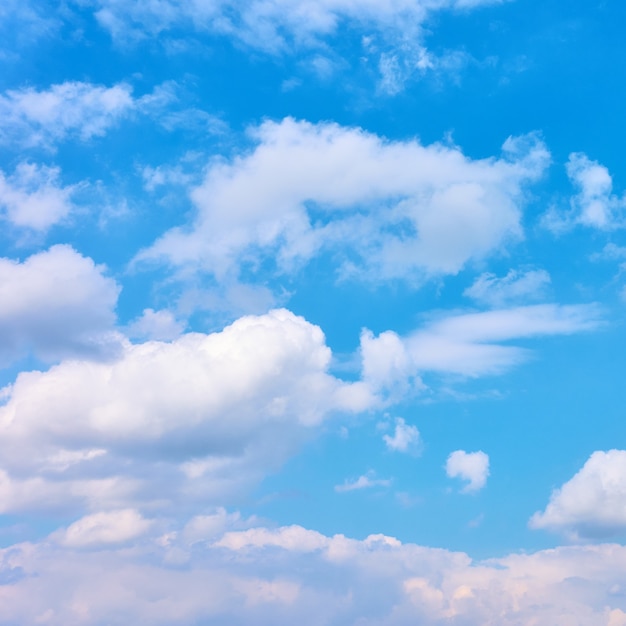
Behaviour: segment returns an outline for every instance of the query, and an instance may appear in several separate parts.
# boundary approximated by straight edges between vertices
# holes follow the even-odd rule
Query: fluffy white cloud
[[[597,538],[610,536],[626,531],[626,451],[613,449],[607,452],[599,451],[594,452],[577,474],[558,489],[553,492],[545,511],[536,513],[529,522],[530,528],[551,530],[562,532],[574,539]]]
[[[126,543],[144,534],[150,528],[150,521],[145,519],[136,511],[132,509],[124,509],[95,513],[84,517],[71,524],[68,528],[56,534],[56,538],[62,545],[73,548],[99,547],[109,545]]]
[[[394,431],[393,435],[383,434],[383,439],[388,449],[401,452],[407,452],[411,450],[415,450],[419,444],[420,440],[420,434],[417,427],[407,424],[403,418],[396,418]]]
[[[274,528],[259,526],[242,531],[228,530],[211,543],[191,542],[175,531],[159,537],[153,534],[143,536],[130,548],[118,549],[100,544],[99,550],[73,549],[56,541],[11,546],[0,551],[0,579],[3,583],[0,623],[34,626],[38,624],[97,626],[120,622],[146,626],[177,624],[185,626],[201,623],[277,625],[360,624],[364,626],[401,626],[418,623],[423,626],[465,626],[476,624],[555,626],[623,626],[626,618],[625,587],[626,547],[613,545],[559,548],[528,554],[516,554],[485,561],[473,561],[466,554],[408,544],[383,535],[372,535],[360,542],[341,535],[329,536],[297,526]]]
[[[75,186],[64,186],[59,185],[60,169],[26,162],[22,162],[16,168],[13,174],[8,176],[0,169],[0,213],[10,224],[39,231],[45,231],[53,225],[64,220],[73,208],[71,197],[76,190]]]
[[[544,270],[534,270],[520,271],[511,269],[502,279],[491,273],[482,273],[471,286],[464,291],[464,295],[482,303],[492,306],[502,306],[510,303],[537,300],[544,296],[551,281],[549,274]]]
[[[381,479],[375,478],[375,472],[371,471],[366,474],[359,477],[353,480],[346,480],[343,484],[335,486],[335,491],[340,493],[377,487],[388,487],[391,483],[391,479]]]
[[[140,260],[163,260],[176,266],[192,267],[212,274],[219,280],[235,280],[244,261],[248,269],[263,260],[276,264],[279,271],[290,272],[324,250],[348,253],[340,270],[344,275],[357,274],[376,279],[405,276],[416,283],[428,276],[458,272],[469,260],[482,258],[523,235],[520,223],[524,185],[542,175],[550,157],[544,145],[534,137],[506,141],[501,159],[470,160],[458,148],[435,144],[425,147],[417,141],[390,142],[359,129],[324,123],[316,125],[287,118],[279,123],[267,122],[252,131],[255,149],[228,162],[214,162],[209,168],[205,182],[190,193],[197,210],[193,225],[172,229],[136,258]]]
[[[485,486],[489,472],[489,456],[482,451],[468,453],[462,450],[458,450],[451,453],[447,459],[445,468],[448,477],[455,478],[460,478],[469,482],[462,490],[466,493],[475,492],[481,489]]]
[[[377,336],[365,329],[361,336],[361,350],[363,369],[363,378],[373,389],[394,389],[412,379],[419,389],[422,385],[418,375],[428,372],[449,373],[472,376],[498,373],[524,360],[527,356],[527,349],[509,345],[510,340],[583,332],[596,328],[600,322],[600,311],[593,305],[560,306],[556,305],[535,305],[515,308],[449,316],[429,323],[404,338],[391,331],[386,331]]]
[[[8,360],[31,350],[39,357],[49,360],[70,356],[112,356],[120,346],[120,338],[113,330],[119,288],[115,281],[105,275],[105,267],[97,265],[68,246],[57,245],[46,251],[35,254],[20,262],[6,258],[0,259],[0,359]]]
[[[192,506],[236,498],[242,489],[277,467],[330,414],[340,411],[362,411],[375,401],[364,383],[345,383],[326,373],[332,357],[321,330],[284,309],[261,316],[249,316],[214,334],[189,333],[170,343],[152,341],[137,345],[126,343],[119,359],[105,362],[64,361],[45,372],[22,372],[13,384],[2,392],[6,402],[0,408],[0,453],[3,473],[0,477],[0,511],[67,507],[96,509],[146,506],[167,507],[176,502]]]

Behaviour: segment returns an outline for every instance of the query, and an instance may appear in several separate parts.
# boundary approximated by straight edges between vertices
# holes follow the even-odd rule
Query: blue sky
[[[623,160],[623,5],[614,1],[456,0],[67,0],[61,3],[6,0],[0,14],[0,624],[100,625],[325,624],[332,626],[455,625],[626,626],[626,433],[621,399],[626,333],[626,171]]]

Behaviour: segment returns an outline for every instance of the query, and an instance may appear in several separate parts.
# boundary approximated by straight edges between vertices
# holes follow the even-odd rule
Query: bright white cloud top
[[[0,10],[0,626],[215,625],[444,626],[626,626],[626,430],[623,417],[626,269],[623,79],[613,68],[626,64],[622,5],[546,0],[69,0],[63,3],[7,0]]]

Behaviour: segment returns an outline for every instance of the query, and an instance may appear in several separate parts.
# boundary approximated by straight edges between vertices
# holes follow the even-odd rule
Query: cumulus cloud
[[[614,449],[606,452],[602,451],[594,452],[579,471],[567,482],[553,492],[545,510],[534,514],[529,523],[531,528],[551,530],[564,533],[573,539],[593,539],[609,537],[626,531],[626,451]]]
[[[420,441],[420,434],[416,426],[407,424],[403,418],[395,418],[395,425],[393,435],[383,434],[383,439],[388,449],[400,452],[407,452],[411,450],[416,450]]]
[[[327,373],[332,355],[320,329],[284,309],[263,315],[243,317],[220,332],[211,334],[188,333],[172,342],[125,343],[118,359],[104,362],[64,361],[45,372],[22,372],[11,386],[1,392],[6,400],[0,408],[0,454],[2,461],[0,480],[0,511],[69,507],[94,510],[146,506],[166,508],[175,503],[186,506],[217,504],[234,497],[269,471],[276,469],[331,413],[367,410],[376,401],[363,383],[345,383]]]
[[[366,474],[359,477],[353,480],[347,480],[342,484],[335,486],[335,491],[339,493],[347,492],[357,490],[367,489],[375,487],[387,487],[391,485],[391,479],[380,479],[376,478],[375,472],[371,471]]]
[[[461,478],[469,483],[463,488],[463,492],[468,493],[479,491],[485,486],[489,472],[489,456],[482,451],[469,453],[462,450],[458,450],[451,453],[448,457],[445,468],[449,478]]]
[[[429,323],[405,337],[401,337],[392,331],[386,331],[377,336],[367,329],[362,332],[360,346],[364,379],[373,389],[390,390],[411,384],[419,390],[423,385],[419,376],[427,372],[458,374],[471,377],[501,372],[527,359],[528,351],[524,348],[510,345],[510,341],[545,336],[577,333],[592,330],[601,323],[601,313],[595,305],[538,305],[449,316]]]
[[[626,615],[623,572],[626,568],[626,548],[619,545],[580,546],[560,548],[528,554],[514,554],[497,559],[474,561],[464,553],[403,543],[392,537],[376,534],[359,541],[340,535],[329,536],[298,526],[272,528],[257,526],[239,531],[227,528],[214,542],[191,542],[175,532],[159,537],[154,526],[127,550],[99,543],[97,550],[66,546],[53,541],[10,546],[0,551],[0,577],[4,580],[0,622],[30,626],[44,622],[56,626],[79,623],[85,626],[96,626],[118,622],[146,625],[192,624],[218,622],[227,626],[245,623],[269,624],[353,624],[399,626],[414,622],[424,626],[462,626],[497,622],[499,626],[535,625],[622,626]]]
[[[8,222],[18,227],[26,228],[38,231],[45,231],[55,224],[63,221],[74,208],[71,197],[76,190],[76,186],[63,186],[59,184],[60,168],[26,162],[22,162],[16,168],[13,174],[8,176],[0,169],[0,214]]]
[[[137,261],[159,260],[178,267],[191,268],[212,274],[218,281],[238,279],[244,261],[248,272],[263,261],[276,264],[278,272],[291,273],[323,251],[332,251],[343,261],[340,267],[341,276],[363,276],[376,280],[402,276],[416,283],[432,275],[455,274],[470,260],[482,258],[523,236],[520,222],[524,186],[541,175],[550,159],[544,144],[535,137],[506,140],[501,159],[470,160],[458,148],[436,144],[423,147],[417,140],[390,142],[362,130],[326,123],[312,124],[287,118],[280,122],[266,122],[251,131],[254,149],[229,161],[216,161],[209,167],[204,183],[190,192],[197,211],[192,224],[170,230],[137,257]]]
[[[22,262],[0,257],[0,358],[6,362],[29,351],[46,360],[54,360],[68,356],[97,357],[113,356],[120,347],[120,336],[113,331],[119,287],[113,279],[106,276],[106,269],[81,255],[69,246],[58,245],[29,257]]]
[[[505,276],[500,278],[491,273],[484,273],[479,276],[472,285],[464,291],[464,295],[476,301],[493,307],[502,306],[513,303],[539,300],[545,295],[551,281],[550,276],[545,270],[528,270],[524,271],[511,269]]]

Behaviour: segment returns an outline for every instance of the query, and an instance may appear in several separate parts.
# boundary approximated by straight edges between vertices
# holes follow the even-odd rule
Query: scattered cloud
[[[492,307],[499,307],[514,303],[525,302],[542,299],[546,294],[551,281],[550,276],[545,270],[528,270],[524,271],[511,269],[504,277],[500,278],[491,273],[482,273],[473,284],[464,291],[464,295],[480,303],[486,304]]]
[[[15,169],[14,173],[8,176],[0,169],[0,214],[6,221],[15,226],[40,231],[45,231],[54,225],[65,220],[73,209],[72,195],[76,190],[76,186],[63,186],[59,185],[60,168],[26,162],[22,162]]]
[[[575,476],[553,492],[545,511],[535,513],[528,524],[535,529],[545,529],[564,533],[572,539],[604,539],[626,531],[626,451],[614,449],[606,452],[602,451],[594,452]]]
[[[384,434],[383,439],[388,449],[393,451],[404,452],[414,451],[418,449],[420,441],[420,434],[417,427],[407,424],[403,418],[396,418],[394,431],[393,435]]]
[[[596,161],[591,160],[583,153],[571,153],[566,167],[568,176],[577,191],[570,201],[570,210],[566,212],[560,212],[553,207],[543,218],[544,225],[551,230],[558,233],[579,225],[600,230],[607,231],[625,227],[626,223],[624,216],[626,209],[626,196],[619,197],[613,193],[613,181],[608,169]]]
[[[0,143],[15,142],[29,147],[41,145],[45,147],[49,147],[69,136],[85,141],[97,136],[101,136],[134,108],[130,85],[122,83],[109,87],[81,82],[66,82],[52,86],[47,90],[38,91],[33,87],[6,91],[0,98]]]
[[[462,450],[458,450],[451,453],[448,457],[445,468],[447,476],[451,478],[461,478],[469,483],[461,490],[465,493],[470,493],[477,492],[485,486],[488,477],[490,473],[489,468],[489,456],[482,451],[469,453]]]
[[[342,493],[357,490],[367,489],[377,487],[388,487],[392,484],[390,479],[377,479],[374,471],[369,471],[368,473],[353,480],[346,480],[343,484],[335,486],[335,492]]]

